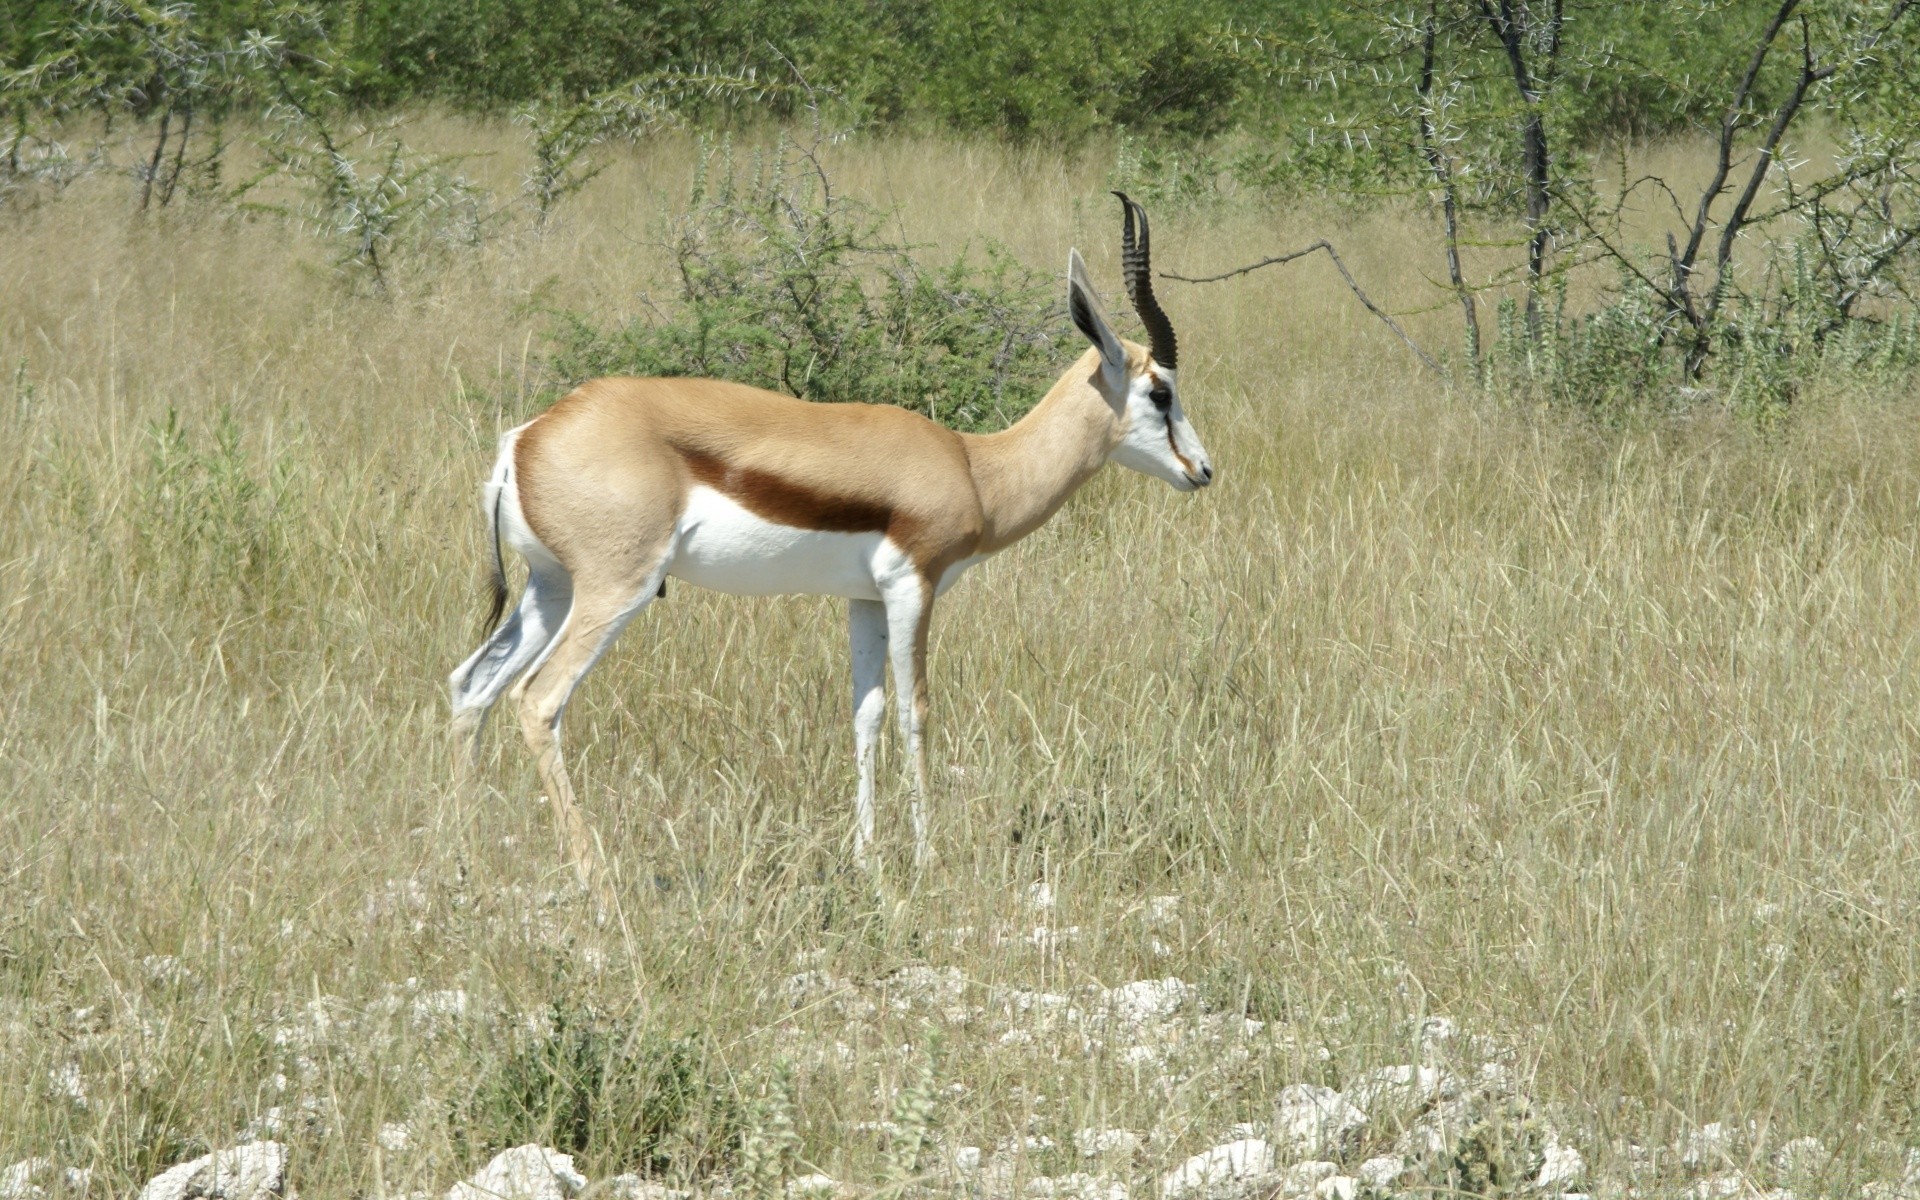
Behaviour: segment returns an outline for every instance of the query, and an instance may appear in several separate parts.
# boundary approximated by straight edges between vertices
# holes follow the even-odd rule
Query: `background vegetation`
[[[484,548],[473,494],[497,430],[544,404],[555,299],[584,314],[628,312],[637,283],[668,289],[702,147],[680,134],[622,150],[543,232],[530,220],[451,257],[400,259],[384,294],[342,280],[327,242],[290,236],[281,218],[167,212],[129,221],[125,179],[97,173],[13,222],[0,251],[9,454],[0,466],[5,811],[0,814],[0,1159],[52,1154],[121,1195],[158,1168],[257,1128],[289,1141],[304,1195],[438,1189],[519,1139],[579,1150],[585,1170],[896,1179],[885,1122],[930,1090],[928,1171],[956,1147],[1015,1141],[1013,1181],[1079,1169],[1079,1128],[1127,1127],[1146,1140],[1104,1167],[1141,1187],[1300,1081],[1348,1086],[1366,1069],[1413,1059],[1427,1017],[1454,1021],[1466,1070],[1493,1056],[1610,1185],[1688,1186],[1701,1161],[1676,1149],[1710,1120],[1743,1131],[1724,1155],[1763,1185],[1787,1140],[1821,1137],[1823,1187],[1899,1178],[1917,1113],[1915,826],[1920,466],[1902,377],[1813,376],[1788,418],[1758,423],[1720,404],[1622,426],[1479,398],[1423,371],[1320,263],[1203,288],[1163,285],[1186,352],[1182,388],[1223,476],[1199,498],[1115,473],[944,601],[934,641],[935,867],[911,873],[898,791],[883,807],[892,863],[877,883],[844,871],[851,795],[840,606],[671,591],[591,679],[568,721],[584,797],[619,869],[622,922],[603,929],[572,895],[523,752],[500,736],[478,801],[446,786],[442,676],[467,650]],[[900,237],[937,261],[996,232],[1019,262],[1056,263],[1076,243],[1117,294],[1114,213],[1085,201],[1113,160],[903,138],[828,150],[838,188],[899,200]],[[1393,310],[1425,294],[1423,217],[1299,210],[1162,217],[1155,252],[1170,271],[1233,261],[1251,240],[1332,234]],[[1195,985],[1164,1061],[1089,1049],[1018,996],[1172,975]],[[499,195],[531,161],[517,129],[436,118],[408,127],[413,142],[473,154],[471,184]],[[1208,1041],[1200,1005],[1268,1022],[1250,1041]],[[953,1000],[910,1001],[905,967],[957,971]],[[1453,324],[1447,308],[1404,318],[1427,341]]]
[[[1527,1192],[1547,1130],[1585,1153],[1591,1192],[1746,1189],[1897,1196],[1920,1138],[1914,658],[1920,643],[1912,23],[1904,5],[1080,8],[539,6],[160,4],[14,5],[0,159],[0,597],[0,1095],[0,1166],[41,1154],[93,1173],[57,1192],[123,1196],[165,1165],[249,1134],[287,1141],[303,1195],[437,1193],[501,1147],[532,1139],[575,1153],[595,1180],[624,1169],[768,1198],[814,1167],[857,1186],[1012,1194],[1085,1168],[1150,1194],[1161,1171],[1270,1113],[1286,1084],[1361,1085],[1372,1068],[1419,1061],[1510,1084],[1527,1103],[1476,1125],[1425,1189]],[[888,796],[880,876],[845,871],[851,792],[840,606],[671,591],[596,672],[568,719],[583,794],[618,871],[619,919],[602,927],[571,890],[523,753],[501,736],[479,799],[447,786],[442,678],[466,652],[484,547],[473,495],[497,436],[579,377],[608,370],[715,372],[828,400],[891,400],[975,428],[1012,419],[1065,361],[1057,269],[1078,244],[1121,315],[1113,186],[1150,203],[1159,269],[1198,279],[1325,240],[1339,251],[1162,292],[1186,349],[1182,392],[1222,474],[1199,498],[1114,473],[943,601],[934,641],[935,866],[908,871],[901,795]],[[1146,1039],[1083,1019],[1103,989],[1168,976],[1187,982]],[[1137,1144],[1083,1155],[1086,1128],[1131,1130]],[[1496,15],[1525,28],[1520,87]],[[1376,1126],[1342,1163],[1391,1148],[1398,1131]],[[948,1173],[969,1145],[999,1174]]]

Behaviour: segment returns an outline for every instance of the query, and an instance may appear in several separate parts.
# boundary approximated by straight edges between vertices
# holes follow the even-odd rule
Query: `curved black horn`
[[[1171,324],[1153,293],[1150,266],[1150,231],[1145,211],[1124,193],[1114,191],[1123,204],[1122,263],[1126,287],[1137,316],[1148,333],[1152,359],[1170,370],[1177,369],[1177,343]],[[1138,235],[1136,243],[1136,218],[1138,225]]]

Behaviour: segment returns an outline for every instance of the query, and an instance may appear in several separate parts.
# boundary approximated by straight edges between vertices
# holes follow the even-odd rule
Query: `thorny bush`
[[[585,313],[559,312],[549,368],[566,383],[606,374],[717,376],[818,401],[894,403],[961,430],[995,429],[1033,405],[1055,367],[1053,284],[990,245],[978,261],[963,254],[941,267],[925,266],[912,245],[882,235],[889,214],[835,192],[815,148],[789,140],[742,163],[727,141],[705,145],[686,211],[672,222],[668,240],[678,287],[665,301],[646,300],[646,312],[607,327]]]

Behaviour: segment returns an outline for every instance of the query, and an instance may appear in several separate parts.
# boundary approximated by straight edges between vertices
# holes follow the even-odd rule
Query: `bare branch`
[[[1759,38],[1740,84],[1722,119],[1715,173],[1702,194],[1698,212],[1690,230],[1685,250],[1675,258],[1675,291],[1681,296],[1688,319],[1698,326],[1699,318],[1691,300],[1689,278],[1710,222],[1712,205],[1724,191],[1731,166],[1734,140],[1761,69],[1773,43],[1800,0],[1784,0]]]
[[[1220,274],[1203,277],[1190,277],[1170,272],[1158,272],[1160,278],[1191,283],[1211,283],[1246,274],[1267,266],[1282,264],[1324,250],[1352,292],[1365,308],[1388,326],[1429,370],[1444,377],[1445,371],[1437,361],[1411,338],[1397,322],[1362,290],[1330,242],[1323,238],[1300,250],[1270,258]]]

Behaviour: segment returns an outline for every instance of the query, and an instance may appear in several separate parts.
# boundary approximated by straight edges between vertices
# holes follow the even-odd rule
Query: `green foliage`
[[[923,1159],[933,1144],[938,1112],[938,1100],[936,1062],[938,1049],[937,1042],[911,1066],[912,1075],[899,1089],[895,1097],[892,1116],[893,1128],[884,1154],[888,1181],[897,1185],[904,1184],[927,1168]]]
[[[1282,6],[1245,0],[1152,0],[1119,7],[1080,0],[1038,5],[1018,0],[880,0],[855,6],[830,0],[751,0],[719,6],[682,0],[350,0],[325,7],[345,99],[380,107],[424,99],[490,112],[533,104],[572,105],[643,78],[721,67],[728,74],[804,79],[832,94],[863,123],[925,122],[1025,139],[1071,140],[1109,128],[1192,140],[1239,126],[1286,132],[1292,148],[1330,180],[1382,152],[1411,160],[1405,136],[1376,139],[1388,126],[1404,134],[1408,113],[1397,95],[1418,53],[1413,21],[1393,4],[1292,0]],[[1570,4],[1564,60],[1548,101],[1557,144],[1587,146],[1610,137],[1658,134],[1714,121],[1771,6],[1750,0],[1691,0],[1681,5]],[[0,25],[0,73],[63,57],[134,105],[142,119],[173,106],[245,102],[244,90],[215,63],[252,30],[272,29],[285,19],[286,0],[92,0],[83,7],[46,0],[15,0],[13,21]],[[1501,52],[1470,5],[1449,5],[1442,25],[1443,89],[1482,107],[1503,105]],[[1893,85],[1856,92],[1848,102],[1895,108],[1906,98]],[[1790,63],[1772,63],[1759,95],[1767,103],[1790,81]],[[791,96],[770,98],[775,110],[791,115],[801,102]]]
[[[268,85],[274,101],[267,111],[274,127],[261,144],[270,165],[265,174],[234,191],[237,199],[274,174],[296,180],[306,192],[306,206],[296,214],[336,246],[335,263],[385,292],[395,250],[478,243],[490,219],[481,190],[451,170],[459,156],[415,154],[399,136],[399,121],[364,124],[350,138],[337,131],[326,104],[330,97],[324,82],[304,78],[292,68],[301,56],[279,37],[256,32],[248,36],[243,52]],[[286,208],[255,206],[286,215]]]
[[[882,236],[886,214],[835,193],[814,152],[787,141],[771,153],[755,153],[744,167],[725,142],[705,149],[686,212],[674,224],[670,236],[679,294],[643,315],[606,328],[585,314],[560,312],[549,367],[566,382],[607,374],[692,375],[730,379],[814,400],[897,404],[957,429],[997,428],[1031,407],[1056,365],[1052,338],[1057,316],[1052,285],[991,246],[978,265],[964,255],[937,269],[922,266],[913,247]]]
[[[590,1155],[607,1166],[656,1174],[675,1170],[688,1175],[709,1169],[734,1142],[741,1115],[723,1071],[700,1038],[666,1035],[586,1009],[556,1003],[549,1008],[542,1029],[524,1034],[507,1056],[489,1059],[473,1090],[458,1101],[448,1123],[476,1160],[513,1145],[536,1142],[570,1153]]]
[[[530,133],[535,164],[526,179],[526,190],[536,207],[536,224],[545,227],[557,202],[577,192],[604,168],[590,157],[592,148],[609,137],[635,139],[677,122],[682,109],[718,99],[760,102],[793,94],[793,87],[768,82],[751,72],[732,74],[702,69],[690,72],[667,71],[570,103],[551,97],[522,107],[516,117]]]
[[[786,1182],[797,1173],[801,1140],[796,1124],[791,1065],[783,1060],[776,1062],[761,1083],[759,1093],[748,1107],[741,1131],[738,1172],[742,1188],[749,1200],[783,1200]]]
[[[1435,1158],[1436,1174],[1442,1176],[1430,1182],[1454,1195],[1491,1197],[1524,1194],[1541,1169],[1546,1141],[1545,1130],[1525,1098],[1507,1094],[1476,1094],[1469,1100],[1468,1111],[1471,1116],[1447,1153]]]
[[[1846,379],[1864,387],[1894,388],[1920,370],[1920,315],[1906,309],[1871,318],[1850,318],[1838,312],[1815,267],[1816,253],[1803,244],[1783,249],[1774,267],[1780,277],[1772,293],[1730,310],[1718,328],[1718,351],[1703,378],[1694,378],[1687,365],[1683,324],[1654,289],[1628,270],[1620,269],[1615,286],[1589,312],[1567,315],[1564,274],[1554,276],[1552,314],[1538,338],[1530,336],[1515,298],[1504,295],[1496,304],[1493,340],[1482,366],[1481,382],[1491,393],[1509,400],[1551,401],[1611,419],[1633,412],[1670,412],[1711,396],[1749,417],[1766,420],[1792,404],[1806,387],[1819,379]]]

